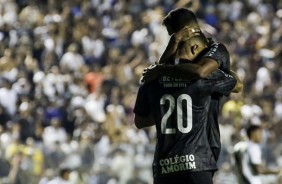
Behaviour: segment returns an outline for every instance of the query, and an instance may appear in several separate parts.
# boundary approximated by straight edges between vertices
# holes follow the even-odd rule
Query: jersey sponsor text
[[[184,155],[180,156],[176,155],[175,157],[171,158],[161,159],[159,163],[161,167],[161,172],[162,174],[166,174],[181,171],[183,171],[196,169],[196,165],[195,158],[193,154],[189,154],[191,155]]]

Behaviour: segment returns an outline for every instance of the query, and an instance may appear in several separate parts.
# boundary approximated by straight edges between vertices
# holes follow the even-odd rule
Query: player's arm
[[[262,164],[262,158],[261,154],[262,154],[259,146],[257,146],[250,149],[249,148],[249,152],[246,153],[249,155],[251,155],[250,158],[251,163],[255,171],[260,174],[278,174],[279,172],[279,170],[277,169],[270,169],[266,167]]]
[[[237,81],[235,86],[232,91],[234,93],[238,93],[242,91],[243,89],[243,83],[237,75],[232,69],[231,71],[230,69],[229,74],[233,76],[233,79],[234,77],[236,81]]]
[[[161,64],[168,63],[172,60],[175,53],[177,49],[179,41],[178,42],[175,38],[175,35],[172,35],[170,38],[169,42],[165,49],[165,50],[162,54],[158,62],[156,63]]]
[[[209,58],[202,58],[196,63],[184,63],[176,65],[155,65],[154,67],[150,67],[144,70],[143,75],[142,82],[148,82],[155,79],[156,78],[160,75],[163,74],[168,75],[172,77],[178,77],[191,80],[196,79],[205,78],[219,67],[218,63],[213,59]]]
[[[148,82],[156,78],[161,74],[165,74],[174,77],[180,77],[186,79],[191,79],[189,80],[205,78],[221,66],[221,67],[235,78],[237,82],[232,92],[237,93],[242,91],[243,85],[242,81],[239,78],[236,73],[230,70],[229,52],[223,44],[212,44],[210,47],[208,52],[202,57],[198,59],[198,61],[191,63],[184,63],[177,65],[157,65],[153,67],[144,70],[143,75],[142,82]]]
[[[278,169],[269,169],[261,165],[254,165],[256,171],[260,174],[279,174],[280,172],[280,170]]]
[[[199,62],[197,63],[186,63],[178,65],[156,65],[154,69],[147,73],[146,72],[148,71],[144,70],[142,82],[149,81],[156,78],[161,74],[165,74],[170,76],[173,77],[179,77],[185,79],[189,79],[191,80],[196,79],[207,78],[206,77],[217,69],[218,69],[218,64],[214,59],[208,58],[201,58]],[[238,93],[242,91],[243,89],[243,83],[234,71],[230,70],[228,73],[233,76],[236,81],[236,85],[232,91],[234,93]]]
[[[133,111],[135,116],[134,117],[134,122],[137,128],[142,128],[150,126],[155,125],[155,121],[153,116],[151,112],[152,112],[151,107],[150,101],[148,95],[151,95],[149,94],[148,93],[148,89],[146,84],[141,86],[140,87],[138,91],[136,100],[135,105]]]
[[[222,71],[222,70],[217,69],[217,70],[210,74],[207,79],[204,79],[205,85],[209,87],[211,93],[218,93],[226,96],[230,94],[234,88],[237,82],[235,78],[231,75]]]
[[[136,114],[135,114],[134,118],[135,126],[139,129],[155,125],[155,123],[154,119],[152,115],[147,116],[143,116]]]
[[[204,58],[200,58],[198,62],[194,63],[183,63],[179,65],[175,65],[178,66],[180,68],[181,66],[180,73],[186,73],[186,78],[188,76],[188,79],[195,79],[206,78],[206,77],[220,67],[219,66],[218,62],[214,59],[210,58],[206,58],[202,57]],[[188,73],[191,73],[191,75],[189,78],[189,74],[187,76],[187,72]]]
[[[209,58],[215,60],[217,63],[218,61],[219,68],[223,71],[233,76],[236,81],[237,81],[236,85],[232,91],[233,93],[237,93],[241,92],[243,88],[243,84],[242,82],[235,72],[230,69],[230,56],[228,51],[225,45],[221,43],[216,43],[211,40],[210,39],[211,46],[210,44],[210,48],[208,52],[204,54],[203,58]]]
[[[156,65],[154,68],[150,67],[144,70],[143,75],[142,82],[145,83],[155,79],[156,78],[160,75],[163,74],[169,75],[173,77],[179,77],[192,80],[195,79],[205,78],[211,73],[221,66],[223,62],[224,63],[229,63],[229,53],[225,46],[222,44],[212,44],[208,47],[209,51],[203,55],[203,56],[192,62],[182,63],[178,65]],[[202,42],[198,42],[199,45]],[[197,52],[197,50],[194,51]]]
[[[188,28],[186,27],[184,27],[184,28],[177,32],[178,33],[173,33],[171,36],[168,44],[160,58],[158,62],[156,63],[160,64],[169,63],[172,59],[175,54],[178,47],[179,43],[185,39],[189,36]]]

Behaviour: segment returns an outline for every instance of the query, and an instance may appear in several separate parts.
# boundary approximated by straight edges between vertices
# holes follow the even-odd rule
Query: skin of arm
[[[161,74],[164,73],[170,76],[175,77],[179,77],[192,80],[195,79],[205,78],[219,67],[217,62],[215,60],[208,58],[202,58],[196,63],[183,63],[179,65],[155,65],[155,67],[148,68],[144,70],[143,75],[143,81],[148,82],[158,77],[160,73]]]
[[[135,126],[139,129],[155,125],[155,123],[154,119],[152,115],[146,116],[148,117],[141,116],[137,114],[135,114],[134,118]]]
[[[177,49],[179,41],[178,42],[175,38],[175,34],[173,34],[170,38],[169,42],[166,48],[165,49],[165,50],[161,56],[158,62],[156,63],[161,64],[162,64],[166,63],[171,60],[172,60],[173,56]]]
[[[205,78],[219,67],[218,63],[213,59],[209,58],[200,58],[198,62],[194,63],[183,63],[179,65],[154,65],[156,66],[147,70],[145,69],[143,73],[143,81],[147,81],[147,82],[156,78],[160,75],[159,74],[165,73],[170,76],[175,77],[179,77],[192,80],[195,79]],[[242,82],[234,71],[230,70],[229,73],[231,75],[235,78],[237,82],[236,85],[232,91],[233,93],[237,93],[241,92],[243,88],[243,84]]]
[[[170,38],[169,42],[165,50],[161,56],[158,62],[156,63],[160,64],[164,64],[170,62],[176,52],[177,49],[180,42],[186,40],[189,35],[188,28],[186,27],[185,27],[178,32],[172,34]]]
[[[272,169],[274,170],[266,168],[260,165],[257,165],[255,166],[258,172],[258,173],[263,174],[279,174],[280,172],[277,168],[277,170]]]
[[[181,77],[187,79],[196,79],[205,78],[219,67],[218,63],[214,60],[210,58],[200,58],[198,62],[188,63],[183,63],[180,65],[167,65],[173,58],[180,42],[183,41],[189,37],[189,34],[188,27],[184,27],[184,28],[177,32],[172,34],[170,38],[169,42],[165,50],[161,56],[155,67],[148,68],[144,70],[143,75],[143,82],[148,81],[150,81],[158,77],[159,74],[165,73],[173,77]]]
[[[210,74],[215,71],[219,67],[217,62],[213,59],[209,58],[202,58],[196,63],[186,63],[179,65],[174,65],[178,67],[177,72],[174,73],[175,76],[187,77],[189,79],[196,79],[205,78]],[[238,93],[242,91],[243,87],[243,83],[234,71],[230,70],[229,73],[237,81],[236,85],[232,91],[234,93]]]
[[[232,91],[234,93],[238,93],[242,91],[243,89],[243,84],[239,77],[237,75],[233,70],[230,70],[229,73],[231,75],[235,78],[237,82],[236,85]]]
[[[186,26],[185,28],[176,33],[172,34],[168,44],[164,52],[161,56],[159,61],[157,62],[158,64],[153,67],[144,70],[143,75],[142,82],[148,82],[156,78],[161,74],[165,73],[170,76],[175,77],[179,77],[192,80],[197,79],[205,78],[219,67],[218,63],[214,59],[205,57],[199,58],[197,62],[183,63],[180,65],[166,65],[171,62],[177,49],[179,43],[189,36]],[[234,77],[238,81],[232,92],[234,93],[238,93],[242,91],[243,87],[242,81],[239,78],[236,73],[230,70],[228,73]]]

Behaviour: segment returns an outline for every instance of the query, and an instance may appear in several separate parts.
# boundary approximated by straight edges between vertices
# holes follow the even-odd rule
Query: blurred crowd
[[[151,184],[152,180],[151,168],[155,142],[155,132],[154,127],[141,130],[136,129],[133,123],[133,109],[141,75],[144,68],[158,60],[168,41],[169,37],[161,22],[165,15],[171,10],[177,7],[187,7],[192,9],[200,19],[200,23],[206,35],[225,44],[230,53],[232,66],[244,83],[244,91],[239,94],[232,94],[224,99],[220,119],[222,150],[218,164],[220,169],[215,176],[215,184],[236,184],[236,175],[231,171],[234,164],[232,156],[233,145],[246,137],[244,129],[248,124],[260,124],[264,129],[264,138],[262,144],[265,164],[271,167],[282,167],[282,147],[281,143],[282,127],[282,1],[270,0],[192,0],[147,0],[141,1],[131,0],[0,0],[0,183],[7,184],[54,184],[58,183],[83,184]]]

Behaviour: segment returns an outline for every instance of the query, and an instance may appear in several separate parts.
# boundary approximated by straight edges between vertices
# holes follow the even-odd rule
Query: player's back
[[[156,123],[158,142],[156,148],[155,160],[154,165],[156,166],[154,172],[157,176],[165,176],[183,171],[190,171],[213,170],[217,168],[216,163],[210,148],[206,132],[207,132],[206,127],[210,101],[210,96],[209,87],[203,80],[193,81],[193,82],[180,79],[163,76],[160,79],[153,82],[148,86],[150,93],[150,102]]]
[[[207,121],[211,97],[212,92],[218,92],[222,94],[228,94],[235,85],[236,81],[230,75],[226,74],[220,70],[217,70],[209,75],[207,79],[203,79],[194,81],[186,81],[180,79],[163,76],[156,80],[145,84],[140,87],[138,92],[134,111],[138,116],[153,117],[157,132],[157,142],[153,167],[154,173],[154,177],[167,177],[180,174],[184,172],[213,170],[217,169],[216,163],[210,147],[207,135]],[[224,84],[227,84],[225,88],[218,88]]]

